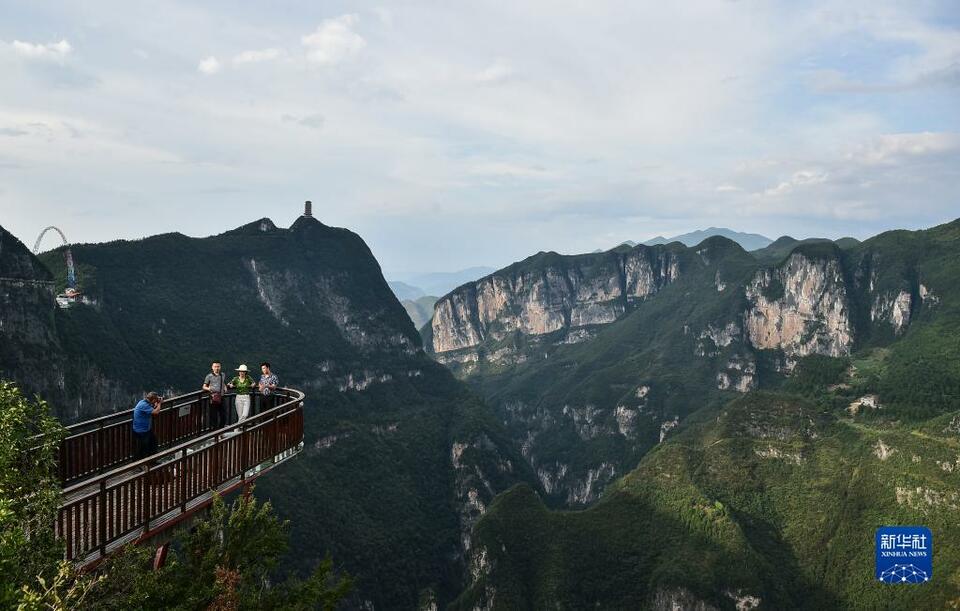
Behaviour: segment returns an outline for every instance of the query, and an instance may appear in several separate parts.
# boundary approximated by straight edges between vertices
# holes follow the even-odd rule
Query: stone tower
[[[312,202],[308,200],[306,201],[305,201],[303,217],[312,217]]]

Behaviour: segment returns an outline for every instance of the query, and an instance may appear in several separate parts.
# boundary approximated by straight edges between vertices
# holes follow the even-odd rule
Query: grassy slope
[[[814,402],[784,394],[754,393],[717,410],[704,410],[699,422],[646,456],[637,469],[611,487],[598,504],[582,512],[549,512],[529,489],[515,488],[499,497],[477,528],[478,543],[487,549],[493,572],[460,597],[462,609],[488,596],[492,586],[495,608],[587,608],[637,608],[646,605],[657,588],[682,586],[715,605],[732,608],[732,600],[722,594],[728,590],[759,596],[771,608],[933,608],[960,596],[960,554],[958,517],[960,472],[945,472],[937,463],[957,461],[960,443],[955,432],[943,432],[953,413],[913,428],[840,419]],[[884,524],[922,524],[932,528],[936,539],[933,582],[917,589],[884,586],[873,581],[873,533]],[[876,452],[880,440],[893,453],[883,461]]]

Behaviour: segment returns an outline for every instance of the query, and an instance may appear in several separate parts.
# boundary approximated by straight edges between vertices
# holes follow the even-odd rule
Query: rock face
[[[457,289],[439,300],[424,335],[429,352],[458,376],[477,386],[494,406],[525,460],[537,475],[543,493],[571,507],[593,502],[615,476],[632,468],[640,456],[682,426],[689,406],[731,393],[748,393],[762,386],[764,375],[790,375],[798,360],[811,355],[845,357],[861,345],[891,341],[907,332],[910,324],[928,308],[944,308],[942,280],[925,276],[917,261],[902,258],[903,251],[869,240],[845,250],[827,240],[799,243],[776,258],[756,258],[720,237],[695,246],[638,247],[572,257],[543,252]]]
[[[839,258],[825,259],[812,259],[800,253],[793,253],[781,267],[759,271],[745,289],[750,305],[744,317],[744,325],[751,344],[758,349],[779,349],[792,356],[805,356],[811,354],[823,354],[831,356],[848,355],[853,345],[854,339],[847,288]]]
[[[497,494],[519,481],[536,482],[535,475],[496,431],[494,414],[444,368],[427,357],[416,329],[387,285],[375,258],[359,235],[302,217],[287,229],[263,219],[202,240],[171,233],[142,240],[73,245],[85,293],[96,298],[97,307],[79,305],[62,311],[54,306],[52,280],[63,273],[63,256],[51,251],[37,260],[7,233],[0,233],[0,268],[9,280],[0,281],[0,374],[57,405],[61,416],[72,419],[131,406],[131,398],[151,388],[169,394],[197,389],[214,358],[222,361],[226,370],[270,360],[282,384],[306,390],[304,453],[258,482],[258,492],[293,522],[291,570],[309,569],[329,551],[357,580],[357,599],[377,600],[377,608],[415,608],[425,594],[443,608],[457,592],[473,525]],[[418,590],[399,579],[383,580],[381,572],[419,576]]]
[[[887,322],[892,326],[895,334],[899,335],[903,333],[910,321],[913,306],[911,294],[903,289],[895,294],[888,293],[875,295],[870,312],[870,318],[872,322]]]
[[[63,358],[58,356],[60,347],[55,324],[55,286],[50,273],[19,240],[0,226],[0,378],[18,380],[28,395],[39,393],[55,402],[62,398],[65,373]]]
[[[437,354],[476,346],[487,340],[498,341],[516,332],[526,335],[539,335],[614,322],[636,303],[651,296],[680,275],[679,261],[675,254],[663,247],[638,246],[626,252],[611,252],[571,257],[563,257],[554,253],[542,253],[516,265],[459,288],[437,301],[432,322],[432,350]]]

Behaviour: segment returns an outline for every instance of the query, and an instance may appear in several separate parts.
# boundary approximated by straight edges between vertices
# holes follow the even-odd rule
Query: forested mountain
[[[883,419],[846,417],[842,409],[830,409],[830,399],[755,391],[718,409],[702,409],[685,424],[684,430],[646,455],[637,468],[610,486],[598,503],[581,512],[549,511],[527,486],[519,486],[498,497],[478,525],[472,559],[474,582],[453,608],[516,609],[520,608],[687,609],[949,609],[959,601],[960,551],[957,547],[960,476],[956,471],[960,417],[955,413],[908,425]],[[874,579],[874,532],[879,525],[922,524],[935,532],[934,579],[921,586],[889,586]]]
[[[755,257],[724,238],[711,238],[696,246],[639,246],[572,258],[544,252],[454,291],[439,301],[426,336],[435,355],[488,398],[539,479],[541,500],[529,487],[516,488],[498,498],[477,527],[472,559],[473,584],[458,602],[458,608],[753,608],[940,607],[960,597],[955,581],[960,555],[953,545],[960,492],[957,479],[960,408],[960,220],[925,231],[891,231],[860,243],[799,242],[778,258]],[[872,578],[873,532],[884,524],[925,524],[937,532],[939,582],[918,596],[879,588]],[[590,507],[583,512],[549,511],[550,507]]]
[[[459,288],[439,300],[425,338],[435,357],[472,384],[491,402],[555,503],[579,505],[595,500],[605,484],[626,473],[688,415],[705,406],[722,404],[734,394],[780,383],[805,355],[823,355],[840,358],[897,342],[891,357],[908,371],[886,381],[884,400],[914,410],[927,403],[910,397],[935,397],[958,383],[957,373],[948,366],[918,367],[898,355],[914,349],[922,333],[931,359],[947,348],[930,330],[946,326],[955,312],[959,221],[926,231],[886,233],[844,250],[832,242],[801,243],[774,264],[758,260],[731,241],[715,236],[690,249],[679,244],[625,247],[603,253],[572,256],[544,252]]]
[[[222,359],[227,370],[269,359],[284,384],[303,389],[308,395],[304,453],[258,482],[258,497],[271,500],[282,516],[292,521],[292,554],[299,562],[292,569],[312,567],[328,553],[359,581],[354,604],[386,608],[412,608],[422,600],[446,604],[460,589],[471,526],[496,493],[519,481],[535,481],[526,464],[510,447],[489,409],[449,373],[424,354],[419,335],[384,279],[379,266],[360,236],[302,216],[287,230],[264,218],[217,236],[197,239],[174,233],[137,240],[72,246],[82,288],[91,303],[58,310],[53,303],[54,284],[63,286],[66,270],[60,249],[41,256],[49,272],[3,232],[0,268],[39,278],[39,287],[4,283],[2,321],[3,375],[48,397],[66,419],[124,408],[145,390],[188,391],[199,387],[212,359]],[[62,383],[51,392],[47,379]]]
[[[66,274],[61,250],[34,257],[8,233],[0,232],[0,364],[2,375],[50,398],[66,419],[124,406],[146,389],[195,389],[214,357],[231,368],[270,359],[284,383],[304,389],[308,396],[305,452],[258,482],[258,493],[292,521],[293,571],[312,566],[328,552],[359,581],[352,607],[391,608],[796,608],[943,606],[959,598],[960,553],[954,544],[960,489],[960,220],[920,232],[891,231],[860,243],[778,240],[761,257],[720,236],[696,244],[636,245],[588,255],[539,254],[460,287],[438,300],[422,341],[364,242],[354,234],[302,216],[288,230],[263,219],[207,239],[168,234],[139,240],[72,246],[87,304],[59,310],[52,301]],[[936,582],[916,596],[881,588],[871,581],[872,536],[877,525],[923,523],[937,533]]]

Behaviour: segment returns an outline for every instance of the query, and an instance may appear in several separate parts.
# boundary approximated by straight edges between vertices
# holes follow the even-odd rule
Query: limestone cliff
[[[58,354],[60,348],[55,325],[55,289],[51,275],[18,239],[0,227],[0,379],[13,380],[15,375],[28,394],[39,393],[53,401],[62,398],[64,379],[64,359]]]
[[[437,302],[431,323],[423,333],[434,358],[474,385],[494,405],[521,455],[538,478],[540,491],[557,504],[580,507],[597,501],[608,483],[633,467],[645,451],[682,431],[685,417],[697,407],[735,393],[747,393],[790,376],[800,360],[812,355],[845,358],[864,346],[883,345],[907,334],[911,326],[927,312],[944,307],[948,283],[911,253],[932,252],[911,241],[928,239],[909,232],[895,243],[888,237],[842,247],[828,241],[798,243],[778,260],[752,256],[730,241],[717,237],[696,246],[638,247],[575,257],[543,252],[457,289]]]
[[[437,354],[474,347],[486,341],[499,341],[514,333],[536,336],[614,322],[637,303],[656,293],[681,274],[679,259],[669,247],[638,246],[628,250],[566,257],[551,253],[542,253],[477,281],[462,286],[437,301],[431,323],[433,352]]]
[[[813,258],[801,252],[794,252],[781,266],[760,271],[744,289],[750,305],[744,315],[745,330],[753,346],[760,349],[779,349],[792,356],[805,356],[811,354],[838,356],[849,354],[854,341],[854,335],[846,284],[839,257]]]

